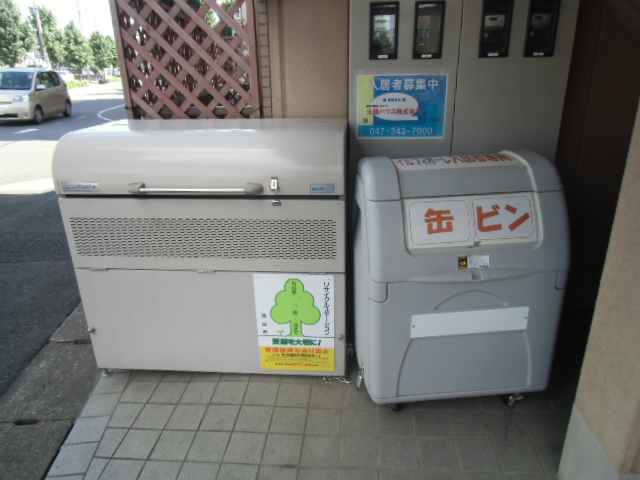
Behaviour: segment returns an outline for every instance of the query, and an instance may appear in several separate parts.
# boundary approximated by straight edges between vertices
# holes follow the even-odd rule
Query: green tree
[[[34,50],[38,44],[37,31],[33,29],[29,22],[25,20],[20,26],[22,32],[22,36],[23,46],[26,51],[29,52]]]
[[[205,20],[214,28],[219,20],[217,16],[213,10],[209,10],[205,16]],[[200,9],[204,3],[204,0],[186,0],[192,9],[196,11]],[[230,0],[226,0],[220,5],[226,10],[234,3]],[[171,7],[175,4],[173,0],[158,0],[162,3]],[[188,16],[190,16],[188,12],[181,10],[182,13]],[[229,29],[229,35],[231,32]]]
[[[50,60],[54,65],[59,66],[65,64],[65,39],[64,34],[62,30],[56,30],[51,32],[48,38],[45,35],[45,42],[47,46],[47,50]]]
[[[106,68],[117,64],[117,54],[115,42],[112,37],[105,35],[101,35],[98,31],[94,31],[89,40],[89,44],[92,50],[93,62],[91,67],[95,74],[102,71]]]
[[[321,312],[314,304],[314,298],[312,294],[304,290],[304,284],[298,279],[290,279],[285,284],[284,290],[279,292],[276,296],[276,304],[271,310],[270,314],[272,319],[276,322],[284,325],[290,323],[291,327],[290,337],[304,337],[302,325],[315,325],[321,319]]]
[[[64,46],[65,42],[63,33],[58,27],[57,19],[50,9],[39,7],[41,24],[46,48],[50,60],[53,65],[59,65],[63,64],[65,55]],[[36,17],[33,11],[29,19],[32,27],[37,30]]]
[[[20,21],[20,12],[13,0],[0,0],[0,62],[12,66],[19,62],[21,57],[33,48],[33,33],[27,24]]]
[[[221,32],[221,36],[224,38],[233,36],[233,31],[229,25],[225,25],[225,26]],[[221,1],[220,6],[226,11],[230,8],[233,3],[233,2],[229,0],[226,0],[222,2]],[[223,21],[216,16],[216,25],[213,26],[217,26],[218,22],[222,22]]]
[[[80,69],[88,67],[92,62],[92,55],[91,48],[88,41],[81,32],[75,25],[72,20],[64,29],[64,38],[65,42],[64,49],[64,63],[73,68],[78,68]]]
[[[115,41],[112,36],[105,36],[106,41],[109,45],[110,57],[108,66],[113,67],[118,67],[118,54],[117,47]]]

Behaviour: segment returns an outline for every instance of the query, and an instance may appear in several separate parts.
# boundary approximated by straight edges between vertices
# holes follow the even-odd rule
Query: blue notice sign
[[[435,75],[358,75],[358,138],[444,138],[448,76],[444,73]]]

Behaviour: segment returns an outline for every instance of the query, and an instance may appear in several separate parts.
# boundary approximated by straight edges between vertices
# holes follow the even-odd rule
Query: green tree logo
[[[291,323],[291,330],[290,337],[304,337],[302,330],[302,324],[311,325],[315,324],[321,319],[321,312],[314,304],[314,298],[312,294],[304,290],[304,285],[299,279],[290,279],[285,283],[284,290],[277,294],[275,299],[276,304],[271,310],[270,314],[273,320],[278,323],[283,325]]]

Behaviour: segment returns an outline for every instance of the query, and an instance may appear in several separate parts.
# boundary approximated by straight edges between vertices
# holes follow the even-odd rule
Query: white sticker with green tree
[[[254,286],[259,343],[262,357],[262,368],[276,370],[305,370],[330,371],[334,370],[334,275],[262,274],[255,273],[254,278]]]

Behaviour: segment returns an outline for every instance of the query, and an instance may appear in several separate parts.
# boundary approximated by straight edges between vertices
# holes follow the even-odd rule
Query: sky
[[[113,28],[109,4],[109,0],[14,0],[14,2],[20,9],[23,20],[29,15],[29,7],[36,5],[45,7],[53,12],[57,19],[59,28],[61,29],[73,20],[76,26],[80,27],[84,35],[88,38],[96,30],[105,35],[113,36]]]

